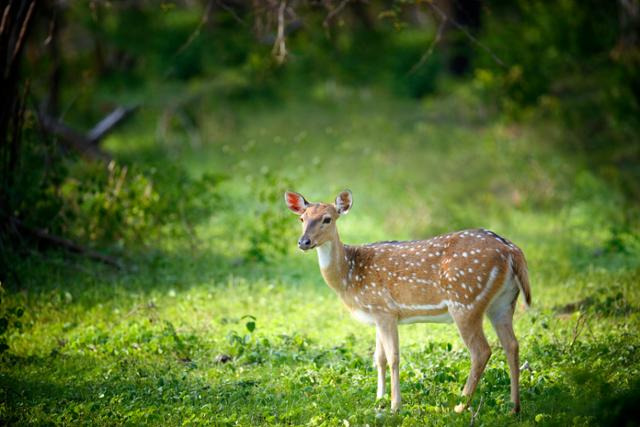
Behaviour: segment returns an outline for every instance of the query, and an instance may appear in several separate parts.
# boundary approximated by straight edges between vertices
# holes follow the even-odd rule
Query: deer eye
[[[322,222],[323,224],[327,224],[331,223],[331,218],[329,217],[325,217]]]

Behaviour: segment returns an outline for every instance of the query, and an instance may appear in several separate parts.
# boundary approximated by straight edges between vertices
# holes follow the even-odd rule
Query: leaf
[[[256,325],[254,321],[249,321],[251,322],[247,322],[245,326],[249,332],[253,332],[255,329]]]
[[[6,317],[2,317],[1,319],[0,317],[0,335],[7,331],[8,324],[8,320]]]

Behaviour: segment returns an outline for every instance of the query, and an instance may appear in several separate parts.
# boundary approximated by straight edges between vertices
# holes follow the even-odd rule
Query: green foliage
[[[35,116],[27,112],[23,129],[22,148],[19,152],[20,157],[16,163],[16,169],[11,177],[11,185],[3,191],[6,196],[7,206],[2,206],[4,215],[12,215],[21,219],[28,224],[33,223],[37,224],[46,221],[52,230],[59,230],[59,224],[56,220],[63,204],[57,193],[57,188],[67,173],[67,165],[61,161],[62,157],[60,150],[51,139],[46,138],[42,139]],[[11,212],[7,212],[8,207],[11,207]]]
[[[556,2],[532,1],[510,2],[510,7],[493,6],[491,14],[487,14],[482,39],[506,63],[505,67],[498,66],[486,53],[479,55],[474,80],[477,86],[486,92],[486,102],[496,102],[511,117],[520,117],[533,114],[552,117],[574,131],[562,145],[568,150],[576,150],[586,153],[600,175],[617,184],[622,184],[629,197],[637,199],[639,194],[637,165],[640,158],[640,147],[637,143],[637,136],[640,129],[640,106],[637,83],[639,75],[637,43],[628,47],[623,40],[632,29],[624,27],[623,6],[614,2],[565,0]],[[622,167],[612,167],[613,162]]]
[[[246,257],[250,260],[264,262],[280,259],[282,255],[289,251],[291,239],[286,238],[291,234],[291,216],[281,205],[284,192],[293,187],[290,180],[281,176],[265,167],[258,176],[248,175],[251,191],[250,196],[253,200],[254,212],[248,216],[242,233],[248,237],[249,245],[246,251]]]
[[[16,277],[0,301],[0,422],[4,424],[299,425],[594,425],[638,422],[634,409],[640,375],[640,295],[638,291],[640,210],[628,195],[636,165],[637,107],[631,82],[638,72],[612,50],[616,42],[615,3],[562,1],[490,3],[480,39],[509,64],[504,70],[478,54],[471,86],[443,78],[448,46],[443,42],[411,73],[435,36],[436,26],[413,27],[402,22],[407,2],[375,3],[373,31],[346,11],[327,31],[294,30],[286,35],[290,62],[278,67],[270,57],[271,41],[257,40],[250,29],[220,7],[199,27],[206,2],[183,8],[177,3],[103,2],[69,4],[64,83],[62,98],[68,123],[94,124],[115,102],[145,101],[139,115],[103,142],[116,160],[108,167],[62,155],[54,141],[42,138],[33,116],[28,116],[19,174],[10,189],[13,214],[31,224],[102,249],[126,251],[129,267],[119,272],[51,250],[39,253],[7,251]],[[485,328],[494,353],[471,405],[478,415],[453,413],[469,368],[469,357],[453,325],[408,325],[401,329],[403,410],[390,414],[388,398],[375,402],[376,376],[372,361],[375,333],[349,317],[334,293],[322,283],[314,254],[294,250],[300,225],[282,202],[284,190],[300,191],[312,201],[329,201],[344,187],[354,191],[354,210],[340,221],[340,235],[348,245],[386,239],[415,239],[466,227],[488,227],[516,242],[527,254],[534,300],[529,312],[517,311],[515,324],[524,368],[521,379],[523,413],[510,416],[508,365],[489,323]],[[48,84],[46,64],[28,64],[37,98],[43,98]],[[323,28],[324,10],[305,21],[308,28]],[[255,23],[240,11],[241,22]],[[584,125],[596,115],[596,126]]]
[[[126,241],[144,242],[147,236],[158,227],[158,217],[154,215],[158,210],[160,196],[154,188],[152,181],[141,173],[129,173],[129,167],[117,165],[115,161],[111,161],[104,172],[102,165],[96,165],[91,169],[72,174],[60,185],[60,195],[63,207],[61,216],[70,220],[65,226],[71,236],[76,236],[82,240],[102,243],[113,242],[122,244]]]
[[[163,235],[191,235],[194,224],[212,215],[223,203],[218,187],[225,178],[220,174],[206,173],[196,178],[191,177],[183,170],[171,165],[164,166],[162,171],[123,164],[113,160],[107,164],[81,160],[71,155],[64,157],[53,141],[42,137],[35,129],[34,119],[30,114],[23,133],[23,146],[17,172],[7,194],[8,204],[12,209],[10,214],[29,227],[45,228],[49,233],[96,247],[116,250],[141,248],[149,245]],[[30,243],[26,240],[13,238],[6,241],[3,247],[4,255],[7,259],[15,255],[14,250],[24,250]]]
[[[613,392],[613,395],[603,400],[598,407],[598,421],[603,424],[614,425],[632,425],[638,422],[640,418],[640,414],[637,407],[637,403],[640,396],[640,384],[636,382],[632,384],[629,388],[622,391]]]
[[[22,318],[24,314],[24,309],[20,303],[12,300],[7,301],[5,295],[6,291],[0,282],[0,357],[2,357],[9,348],[7,336],[8,337],[13,334],[21,332],[23,327]]]
[[[394,35],[389,51],[394,52],[390,57],[392,76],[392,84],[398,94],[415,98],[420,98],[435,93],[438,88],[438,81],[443,73],[444,66],[442,53],[434,50],[429,51],[428,46],[435,41],[423,31],[405,29]]]
[[[549,3],[540,1],[532,2],[520,1],[511,9],[496,8],[497,14],[487,16],[485,39],[508,66],[503,72],[496,65],[490,66],[500,80],[493,83],[505,90],[505,101],[521,105],[537,104],[543,96],[563,96],[585,94],[581,84],[592,84],[597,75],[593,70],[615,69],[618,65],[602,56],[614,48],[618,35],[618,9],[615,3],[565,1]],[[482,58],[485,66],[491,65],[490,58]],[[486,75],[484,80],[489,84],[491,75]],[[500,13],[508,14],[510,19],[506,20]],[[583,71],[583,78],[574,75]],[[530,55],[531,50],[537,51],[537,55]],[[622,76],[610,76],[617,79]]]
[[[85,242],[102,245],[135,241],[143,242],[146,235],[158,226],[160,217],[155,216],[159,203],[159,195],[155,192],[152,181],[143,174],[136,172],[131,173],[126,166],[122,167],[112,160],[107,167],[101,163],[83,163],[74,158],[64,158],[54,142],[36,132],[34,118],[30,114],[23,133],[23,147],[20,152],[21,157],[14,181],[8,193],[8,204],[11,208],[10,214],[28,226],[47,229],[50,233]],[[8,242],[8,247],[20,248],[22,241]]]
[[[14,262],[26,293],[11,290],[2,296],[2,307],[23,307],[22,330],[8,328],[0,376],[0,419],[8,424],[43,423],[73,424],[81,420],[97,424],[318,425],[469,425],[472,415],[453,412],[471,363],[454,325],[408,325],[401,328],[401,380],[404,404],[400,414],[390,414],[388,398],[375,402],[374,331],[350,318],[333,292],[322,283],[315,255],[294,250],[300,224],[284,205],[281,195],[288,189],[301,192],[311,201],[330,201],[344,187],[354,192],[354,209],[339,222],[341,238],[350,244],[379,240],[420,238],[461,227],[486,226],[518,243],[528,257],[534,304],[528,312],[517,311],[515,324],[522,363],[529,363],[521,378],[523,413],[510,416],[508,364],[489,323],[485,328],[493,353],[472,405],[477,425],[596,425],[636,419],[631,409],[640,376],[640,295],[638,291],[638,213],[623,203],[622,191],[591,171],[583,157],[557,148],[565,133],[552,122],[524,121],[516,125],[486,111],[467,87],[458,87],[454,96],[413,102],[377,89],[362,97],[359,88],[327,83],[321,98],[312,92],[279,105],[264,107],[236,100],[223,109],[201,104],[209,126],[203,127],[203,146],[144,145],[156,124],[143,122],[116,135],[107,144],[121,160],[109,170],[71,165],[64,179],[93,183],[74,191],[99,195],[125,218],[143,196],[147,183],[159,198],[150,202],[147,250],[130,250],[132,268],[116,272],[85,261],[72,264],[54,251]],[[130,196],[113,192],[125,164],[130,165],[122,187]]]

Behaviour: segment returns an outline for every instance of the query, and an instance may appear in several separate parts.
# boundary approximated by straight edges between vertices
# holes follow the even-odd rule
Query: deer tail
[[[525,307],[529,308],[531,304],[531,293],[526,260],[523,253],[520,249],[516,248],[512,253],[511,264],[514,275],[518,283],[518,286],[524,297]]]

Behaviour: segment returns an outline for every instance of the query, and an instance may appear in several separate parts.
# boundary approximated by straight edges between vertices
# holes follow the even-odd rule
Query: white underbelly
[[[359,321],[363,323],[371,325],[375,325],[375,318],[370,314],[360,310],[355,310],[351,311],[352,316]]]
[[[436,315],[424,315],[412,316],[399,319],[398,323],[401,324],[424,323],[451,323],[453,320],[448,312]],[[359,321],[366,324],[375,325],[376,323],[374,316],[361,310],[354,310],[350,312],[354,318]]]
[[[407,317],[398,320],[400,324],[423,323],[451,323],[453,320],[448,312],[436,315],[423,315]]]

